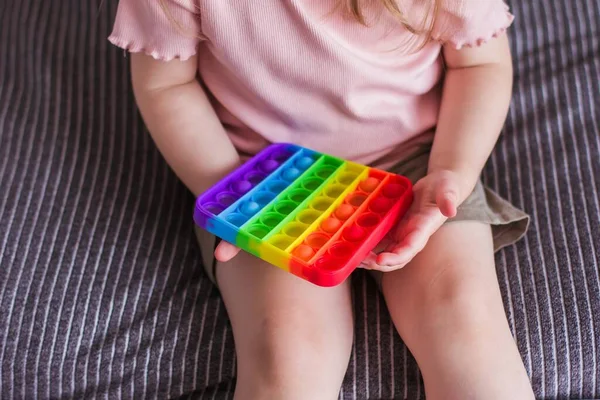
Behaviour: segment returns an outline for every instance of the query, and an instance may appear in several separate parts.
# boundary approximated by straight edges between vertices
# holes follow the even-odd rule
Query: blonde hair
[[[337,0],[336,9],[342,8],[359,23],[367,26],[368,24],[365,18],[364,9],[376,2],[380,3],[403,27],[413,34],[413,39],[418,39],[420,42],[419,48],[423,47],[431,38],[433,30],[441,5],[441,0],[418,0],[422,3],[425,2],[427,7],[419,27],[409,22],[407,15],[400,8],[398,4],[398,0]],[[181,31],[186,31],[177,20],[173,17],[165,0],[158,0],[160,6],[170,20],[174,22]]]
[[[427,0],[428,9],[419,27],[415,26],[409,22],[405,12],[400,9],[397,0],[338,0],[340,6],[344,6],[357,21],[363,25],[367,25],[364,15],[364,8],[371,3],[376,2],[381,3],[389,13],[397,19],[399,23],[403,25],[408,31],[416,35],[423,35],[430,37],[440,6],[441,0]]]
[[[412,34],[410,40],[403,44],[403,48],[407,50],[419,50],[429,42],[432,38],[433,31],[441,5],[442,0],[420,0],[419,2],[424,4],[426,8],[421,21],[416,26],[414,22],[410,22],[408,17],[404,11],[398,6],[398,0],[338,0],[338,7],[344,7],[349,14],[359,23],[366,26],[368,25],[364,13],[365,8],[374,3],[379,3],[408,31]]]

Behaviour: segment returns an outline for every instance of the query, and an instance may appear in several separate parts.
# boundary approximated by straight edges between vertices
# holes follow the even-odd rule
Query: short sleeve
[[[131,52],[143,52],[158,60],[169,61],[176,58],[187,60],[196,53],[201,34],[200,17],[195,0],[164,0],[164,10],[158,0],[120,0],[112,33],[109,37],[109,41],[115,45]]]
[[[433,39],[445,45],[449,45],[457,49],[464,47],[473,47],[478,46],[503,33],[512,24],[514,17],[510,12],[507,4],[502,0],[442,0],[438,15],[434,24],[432,35]]]

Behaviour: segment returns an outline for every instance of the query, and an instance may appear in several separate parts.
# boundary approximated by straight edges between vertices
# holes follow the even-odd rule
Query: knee
[[[340,338],[337,332],[328,332],[316,329],[310,329],[308,321],[295,321],[275,322],[267,319],[263,321],[261,334],[245,350],[239,349],[238,385],[241,393],[254,393],[254,398],[290,398],[333,399],[337,397],[349,360],[352,342],[352,333],[348,332]]]
[[[438,268],[434,268],[435,273],[420,279],[416,279],[404,295],[411,298],[403,301],[403,312],[414,323],[432,325],[430,324],[456,325],[477,327],[489,319],[496,318],[501,304],[498,300],[500,295],[497,285],[490,284],[490,279],[476,272],[465,274],[463,266],[458,264],[449,262]]]
[[[322,335],[299,328],[296,334],[285,337],[289,331],[265,321],[263,335],[254,343],[253,350],[255,356],[257,372],[263,376],[267,382],[276,382],[285,381],[293,377],[303,377],[315,379],[319,375],[318,370],[322,368],[327,368],[327,360],[322,364],[317,362],[327,348],[327,339]]]
[[[422,289],[420,295],[423,305],[433,310],[439,310],[458,311],[462,310],[477,314],[480,313],[487,314],[487,308],[491,306],[491,300],[494,299],[498,288],[489,284],[489,280],[477,273],[467,274],[458,271],[464,270],[461,265],[457,265],[452,263],[448,263],[426,282],[426,284]],[[488,266],[482,266],[483,269]]]

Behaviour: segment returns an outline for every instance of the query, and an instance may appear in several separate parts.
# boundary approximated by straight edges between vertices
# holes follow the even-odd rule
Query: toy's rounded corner
[[[198,227],[205,228],[208,224],[208,217],[203,213],[201,209],[195,208],[193,218],[194,222]]]

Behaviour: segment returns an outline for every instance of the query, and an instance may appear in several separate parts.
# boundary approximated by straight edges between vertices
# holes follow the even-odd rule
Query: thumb
[[[452,218],[456,216],[457,212],[458,204],[459,200],[459,192],[458,187],[454,181],[446,178],[441,181],[438,185],[436,189],[436,203],[441,212],[444,216],[448,218]]]
[[[226,262],[230,260],[236,256],[240,252],[240,248],[237,247],[226,241],[221,241],[216,248],[214,254],[216,259],[221,262]]]

